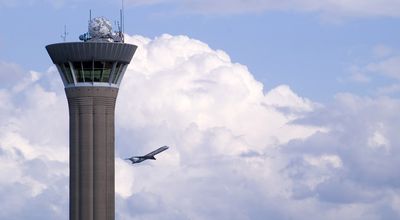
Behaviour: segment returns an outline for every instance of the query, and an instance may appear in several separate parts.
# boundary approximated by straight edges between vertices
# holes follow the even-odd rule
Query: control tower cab
[[[53,62],[56,66],[61,75],[65,88],[85,86],[95,86],[118,87],[122,79],[124,73],[133,56],[137,46],[124,43],[123,32],[112,32],[112,27],[110,22],[104,18],[101,17],[92,19],[89,23],[88,32],[79,37],[84,42],[59,43],[45,46]]]

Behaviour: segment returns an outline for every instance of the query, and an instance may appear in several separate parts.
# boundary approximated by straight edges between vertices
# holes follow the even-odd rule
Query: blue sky
[[[332,12],[328,15],[322,9],[309,12],[294,9],[247,11],[231,13],[219,8],[220,12],[194,11],[178,1],[167,1],[156,4],[135,5],[126,2],[126,33],[137,34],[149,37],[155,37],[165,33],[176,35],[182,34],[205,42],[215,49],[222,49],[230,55],[233,61],[244,64],[268,89],[280,84],[290,84],[295,90],[302,94],[320,101],[328,101],[335,93],[346,91],[362,94],[372,95],[375,89],[384,85],[387,81],[379,77],[369,84],[361,84],[345,82],[339,79],[349,78],[351,66],[365,65],[376,60],[373,51],[376,46],[383,45],[395,50],[400,47],[397,38],[400,34],[397,28],[398,19],[390,14],[379,16],[344,14],[340,12]],[[0,59],[18,63],[27,69],[45,70],[50,64],[43,46],[60,40],[64,24],[68,26],[68,41],[76,41],[78,36],[86,30],[86,23],[89,9],[93,10],[93,16],[105,16],[116,21],[119,16],[120,1],[101,1],[94,5],[89,1],[69,1],[51,4],[45,1],[35,1],[29,6],[21,2],[14,6],[4,6],[7,2],[2,5],[1,17],[3,21],[3,32],[0,39],[1,52]]]
[[[121,85],[116,111],[116,219],[290,219],[301,220],[310,219],[389,220],[400,219],[399,130],[400,54],[399,35],[400,2],[396,0],[335,1],[297,0],[218,0],[125,0],[126,41],[139,46]],[[102,16],[115,20],[119,17],[120,1],[64,0],[0,0],[0,18],[3,24],[0,37],[0,219],[68,219],[68,108],[61,81],[45,50],[47,44],[60,42],[65,24],[68,32],[67,41],[74,41],[87,30],[88,10],[92,10],[93,17]],[[159,155],[158,160],[133,167],[122,160],[126,155],[146,153],[161,145],[167,145],[171,148]]]

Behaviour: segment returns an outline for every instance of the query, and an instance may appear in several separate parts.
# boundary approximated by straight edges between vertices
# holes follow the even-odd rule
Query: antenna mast
[[[69,33],[67,31],[66,25],[64,25],[64,32],[61,36],[61,38],[62,38],[65,43],[66,41],[67,36]]]
[[[124,26],[125,24],[124,17],[124,0],[122,0],[122,15],[121,18],[122,16],[121,22],[122,30],[123,34],[125,30]]]
[[[119,32],[122,43],[124,43],[124,0],[122,0],[122,6],[120,12],[120,21],[118,26],[119,30]]]

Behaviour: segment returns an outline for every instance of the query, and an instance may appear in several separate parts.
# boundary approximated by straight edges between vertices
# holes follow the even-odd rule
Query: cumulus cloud
[[[65,147],[67,139],[67,118],[66,104],[63,92],[54,68],[50,68],[48,72],[42,73],[31,71],[25,72],[15,64],[2,62],[0,73],[2,83],[0,89],[0,159],[1,163],[0,170],[0,184],[2,200],[0,204],[2,210],[0,214],[0,219],[21,219],[25,218],[42,219],[65,219],[67,211],[62,207],[68,204],[66,196],[68,192],[68,151]]]
[[[245,66],[231,62],[229,56],[222,51],[210,49],[206,44],[183,36],[174,37],[169,35],[164,35],[152,41],[138,37],[127,40],[140,47],[135,57],[135,64],[131,65],[124,80],[121,91],[126,88],[134,88],[135,93],[120,93],[119,102],[127,106],[123,109],[118,109],[119,121],[123,127],[132,127],[132,120],[137,127],[154,126],[170,126],[174,125],[172,129],[184,129],[190,126],[200,130],[214,129],[218,128],[239,137],[249,144],[255,146],[276,138],[279,144],[291,138],[307,136],[314,131],[311,127],[309,131],[303,127],[298,130],[296,125],[286,123],[295,119],[313,108],[313,103],[296,95],[286,86],[282,86],[270,91],[267,95],[263,95],[263,85],[254,79]],[[283,114],[276,108],[286,108],[290,110],[287,114]],[[259,136],[255,130],[263,130],[267,135]],[[287,133],[284,135],[275,135],[279,133]],[[266,146],[257,146],[261,148]]]
[[[399,150],[399,140],[395,132],[398,128],[398,117],[395,109],[399,107],[399,100],[385,97],[377,98],[361,97],[350,94],[339,94],[332,105],[314,112],[312,116],[308,117],[308,123],[324,124],[328,128],[329,132],[315,134],[304,141],[294,141],[283,147],[284,151],[291,159],[286,171],[297,185],[293,189],[294,198],[304,199],[315,198],[319,201],[333,205],[339,209],[353,207],[351,216],[358,213],[353,219],[365,218],[370,219],[395,219],[399,217],[399,213],[396,207],[396,199],[399,194],[399,177],[395,170],[400,161],[395,156]],[[329,154],[330,159],[326,160]]]
[[[338,95],[332,106],[323,107],[297,95],[284,85],[263,94],[262,87],[243,66],[231,62],[228,56],[222,52],[213,50],[203,43],[181,36],[164,35],[153,40],[137,36],[128,40],[140,47],[125,77],[118,103],[127,103],[124,109],[118,107],[118,119],[121,134],[134,134],[124,143],[137,143],[137,148],[144,153],[148,147],[165,143],[173,147],[163,155],[158,164],[142,166],[131,175],[134,180],[131,191],[132,195],[119,200],[121,210],[132,207],[141,211],[123,212],[121,219],[130,217],[134,219],[148,218],[155,219],[165,216],[172,219],[203,219],[208,218],[255,219],[267,216],[274,219],[308,219],[316,213],[326,213],[327,219],[383,219],[386,215],[393,219],[399,216],[392,201],[397,195],[398,186],[392,172],[397,166],[397,159],[392,152],[397,150],[396,137],[388,134],[396,129],[396,122],[386,119],[394,116],[398,100],[382,98],[378,100],[345,94]],[[119,153],[129,152],[130,147],[120,146]],[[141,207],[139,202],[140,198],[148,198],[143,201],[148,209]],[[378,107],[386,110],[381,114],[374,114]],[[134,88],[132,93],[122,93],[129,88]],[[162,176],[154,176],[151,172],[161,172]],[[176,192],[186,196],[176,198]],[[376,163],[373,169],[368,162]],[[203,204],[214,204],[213,208]],[[136,180],[147,179],[146,183]]]
[[[117,102],[116,135],[116,197],[117,219],[315,219],[323,215],[325,219],[398,219],[400,212],[398,205],[400,200],[398,176],[396,170],[400,162],[397,158],[399,142],[397,134],[400,117],[396,114],[400,104],[397,99],[360,97],[349,94],[338,94],[333,103],[323,106],[297,94],[286,85],[278,86],[263,94],[263,85],[255,79],[244,65],[233,63],[225,52],[209,48],[207,44],[185,36],[162,35],[154,39],[137,36],[127,36],[127,41],[140,46],[124,77]],[[13,64],[2,63],[20,75],[1,75],[13,82],[0,88],[0,195],[3,199],[0,203],[0,219],[20,219],[28,216],[32,219],[68,219],[68,121],[67,106],[60,79],[54,67],[43,73],[21,70]],[[143,154],[161,145],[169,145],[170,149],[157,156],[158,160],[133,166],[120,159],[133,154]]]
[[[194,219],[219,218],[244,219],[263,214],[264,210],[271,201],[255,206],[251,211],[245,201],[256,205],[252,198],[260,190],[261,195],[276,194],[279,192],[270,192],[264,187],[277,185],[281,178],[277,172],[279,166],[267,160],[266,149],[271,149],[290,140],[306,138],[322,128],[318,126],[295,125],[293,122],[313,110],[317,105],[307,99],[298,96],[287,86],[280,86],[264,94],[263,85],[254,79],[245,66],[232,62],[227,54],[222,51],[212,49],[202,42],[183,36],[163,35],[153,40],[138,36],[130,37],[126,40],[139,46],[134,62],[128,69],[121,87],[117,105],[117,122],[122,141],[118,145],[118,154],[126,155],[134,151],[143,153],[152,150],[151,146],[166,144],[172,147],[160,156],[158,163],[153,165],[142,165],[132,173],[129,169],[122,176],[133,179],[131,189],[126,188],[118,194],[120,210],[132,207],[132,211],[120,213],[120,218],[145,218]],[[175,196],[178,191],[186,198]],[[227,203],[225,199],[233,199],[232,203]],[[119,164],[122,169],[127,164]],[[214,203],[213,207],[204,205]]]

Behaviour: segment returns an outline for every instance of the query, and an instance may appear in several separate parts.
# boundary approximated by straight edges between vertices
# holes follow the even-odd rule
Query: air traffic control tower
[[[104,18],[100,17],[89,20],[89,32],[79,37],[83,42],[58,43],[45,46],[53,62],[57,67],[64,85],[69,107],[70,131],[69,145],[70,149],[70,220],[114,220],[115,214],[114,144],[115,134],[114,122],[115,112],[115,105],[119,87],[125,71],[133,56],[137,46],[124,43],[123,31],[113,32],[110,22]]]

